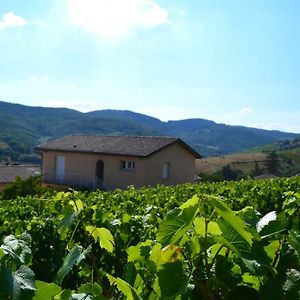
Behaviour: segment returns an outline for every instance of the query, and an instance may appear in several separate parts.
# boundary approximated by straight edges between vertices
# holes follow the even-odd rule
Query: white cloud
[[[169,23],[168,22],[168,15],[167,11],[152,0],[68,0],[68,14],[73,23],[78,26],[89,32],[98,33],[101,37],[108,38],[117,38],[125,36],[130,33],[135,29],[140,28],[149,28]]]
[[[254,112],[253,109],[252,109],[248,107],[243,107],[245,108],[240,109],[240,113],[243,114],[252,114]]]
[[[22,17],[16,15],[12,12],[7,12],[9,13],[4,14],[1,20],[0,21],[0,31],[3,30],[4,30],[10,27],[21,27],[27,25],[27,21]]]

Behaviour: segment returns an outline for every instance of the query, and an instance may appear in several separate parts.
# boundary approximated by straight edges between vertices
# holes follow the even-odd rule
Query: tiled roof
[[[123,136],[76,136],[69,136],[48,142],[37,147],[38,150],[50,150],[57,151],[78,152],[95,153],[115,155],[146,157],[174,143],[179,143],[189,151],[197,158],[201,156],[180,139],[173,137],[145,137]]]
[[[14,181],[17,176],[21,177],[22,179],[26,179],[31,176],[38,175],[40,174],[40,168],[39,166],[27,165],[0,165],[0,183],[9,183]]]

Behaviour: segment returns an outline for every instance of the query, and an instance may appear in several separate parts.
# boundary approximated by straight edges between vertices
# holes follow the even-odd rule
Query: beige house
[[[42,156],[42,168],[43,180],[45,183],[65,185],[75,187],[83,187],[92,189],[101,188],[109,190],[119,188],[124,189],[131,185],[137,187],[160,184],[171,185],[189,182],[193,182],[195,174],[195,159],[202,157],[179,138],[163,137],[139,137],[117,136],[71,136],[48,142],[37,147]]]

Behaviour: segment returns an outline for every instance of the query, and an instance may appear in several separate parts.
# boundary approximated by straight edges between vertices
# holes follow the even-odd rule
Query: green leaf
[[[53,283],[49,283],[41,281],[36,281],[36,289],[35,298],[34,296],[33,300],[37,300],[54,299],[52,298],[61,292],[61,287]]]
[[[81,285],[78,290],[79,293],[83,293],[95,296],[100,296],[102,294],[102,290],[101,286],[97,283],[92,283],[94,284],[88,283]]]
[[[178,261],[174,263],[168,263],[163,265],[158,274],[158,280],[161,293],[161,298],[167,297],[171,297],[172,299],[179,295],[182,295],[186,293],[187,285],[187,279],[181,262]]]
[[[7,268],[5,267],[0,265],[0,299],[9,299],[13,297],[14,280],[12,272]]]
[[[205,218],[203,217],[198,217],[194,220],[193,224],[194,223],[195,230],[198,235],[203,236],[205,235]],[[210,221],[208,224],[207,233],[213,235],[221,235],[222,233],[217,223],[213,221]]]
[[[72,291],[70,290],[64,290],[53,298],[55,299],[53,300],[70,300],[72,293]]]
[[[31,239],[29,235],[27,234],[23,234],[19,239],[12,235],[7,236],[4,240],[2,245],[1,248],[4,253],[5,254],[10,256],[14,261],[17,265],[26,264],[24,265],[29,265],[31,262],[32,255],[31,250],[28,245],[30,243]]]
[[[13,274],[14,278],[15,285],[17,285],[21,288],[20,289],[26,290],[30,290],[34,291],[36,290],[35,285],[34,273],[31,269],[26,266],[22,266]]]
[[[156,236],[158,241],[162,243],[165,246],[169,244],[176,244],[191,227],[193,221],[198,211],[198,197],[193,197],[186,202],[179,208],[177,208],[168,213],[165,219],[161,224],[159,228]]]
[[[243,220],[236,216],[234,212],[227,207],[224,202],[219,200],[215,198],[212,198],[211,201],[214,205],[217,212],[239,235],[251,246],[253,237],[251,233],[247,230],[247,227]]]
[[[71,205],[66,205],[62,213],[59,217],[60,221],[58,225],[59,229],[59,232],[63,232],[69,229],[72,224],[77,216],[79,215],[79,211],[73,209],[75,208]]]
[[[20,300],[31,299],[34,295],[34,291],[36,290],[35,286],[35,282],[34,275],[33,271],[26,266],[21,266],[17,271],[13,273],[13,299]]]
[[[197,196],[193,196],[193,197],[180,206],[180,208],[182,211],[182,215],[186,223],[186,224],[190,224],[194,219],[196,214],[197,214],[199,208],[198,207],[199,198]]]
[[[257,227],[259,228],[259,224],[263,219],[267,219],[265,220],[267,223],[262,225],[264,226],[259,230],[259,234],[260,234],[262,239],[275,237],[276,238],[278,233],[280,233],[284,231],[286,231],[288,224],[285,213],[282,212],[277,215],[275,220],[275,215],[272,215],[274,216],[268,214],[260,220]]]
[[[137,244],[139,245],[134,246],[130,246],[126,251],[128,255],[128,262],[141,261],[143,260],[150,255],[151,248],[152,242],[151,240],[145,240],[147,241]]]
[[[288,243],[295,249],[299,256],[300,254],[300,234],[298,232],[294,231],[290,231],[289,234],[289,236],[287,238]]]
[[[83,210],[84,206],[83,202],[81,201],[83,200],[78,199],[77,200],[73,200],[69,201],[69,205],[71,205],[72,206],[74,211],[79,212],[81,212]]]
[[[270,259],[274,260],[274,259],[276,255],[277,250],[278,250],[280,245],[280,241],[279,240],[275,240],[273,241],[268,245],[264,247],[264,249]]]
[[[217,223],[222,232],[222,235],[218,236],[212,236],[215,241],[226,247],[235,253],[239,256],[244,256],[251,252],[251,247],[243,238],[231,225],[231,224],[222,219],[218,219]]]
[[[106,274],[109,280],[111,285],[116,285],[119,291],[120,291],[126,296],[128,300],[142,300],[139,296],[136,290],[129,284],[123,280],[119,278],[116,278],[108,274]]]
[[[223,236],[214,236],[213,238],[217,243],[221,244],[221,245],[226,247],[235,253],[240,256],[241,255],[239,251],[232,242],[228,240]]]
[[[57,274],[56,280],[60,285],[62,282],[66,275],[67,276],[74,266],[75,264],[78,265],[87,255],[90,251],[91,249],[90,245],[87,249],[84,250],[81,246],[75,245],[66,257],[61,268],[59,270]]]
[[[99,242],[100,247],[105,249],[109,252],[112,253],[114,248],[115,243],[112,235],[110,231],[104,227],[98,228],[91,226],[86,226],[86,230],[91,234],[96,242]]]
[[[127,252],[128,256],[128,262],[131,262],[136,261],[142,259],[142,256],[141,255],[139,246],[132,246],[128,248],[126,252]]]
[[[1,260],[5,255],[4,251],[0,248],[0,262]]]
[[[259,232],[267,225],[272,221],[275,221],[277,217],[276,211],[272,211],[268,213],[260,219],[256,225],[257,231]]]

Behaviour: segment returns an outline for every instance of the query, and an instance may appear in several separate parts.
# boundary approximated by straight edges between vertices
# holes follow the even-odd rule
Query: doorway
[[[56,182],[61,184],[64,180],[65,174],[65,157],[63,156],[56,156],[55,174],[55,178]]]
[[[96,175],[95,173],[96,179],[97,179],[101,181],[102,184],[104,177],[104,164],[103,160],[98,160],[96,164]]]

